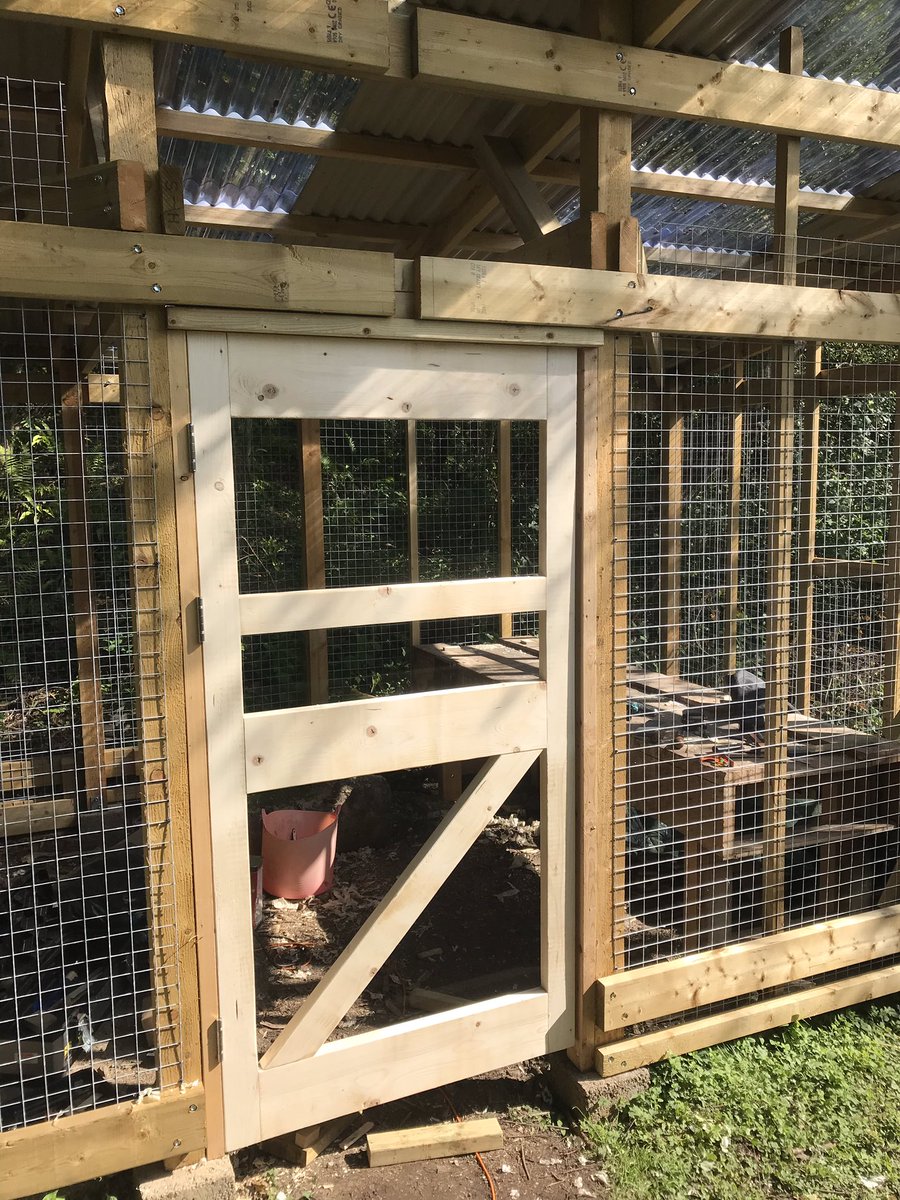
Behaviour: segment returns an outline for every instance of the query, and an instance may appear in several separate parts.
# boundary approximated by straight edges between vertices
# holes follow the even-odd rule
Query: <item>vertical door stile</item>
[[[227,1049],[228,1063],[224,1072],[226,1149],[235,1149],[260,1140],[254,963],[251,920],[243,720],[244,705],[240,662],[240,611],[227,340],[223,335],[195,333],[188,340],[191,407],[197,447],[196,500],[200,533],[198,547],[205,630],[204,668],[210,772],[210,806],[221,1014],[222,1046]]]
[[[548,410],[541,434],[540,533],[540,570],[547,578],[547,600],[540,624],[540,664],[548,695],[547,748],[542,760],[541,849],[542,902],[541,978],[549,997],[549,1024],[559,1045],[566,1046],[574,1039],[574,994],[575,948],[571,932],[575,928],[574,729],[574,533],[576,462],[577,367],[575,351],[547,350]]]

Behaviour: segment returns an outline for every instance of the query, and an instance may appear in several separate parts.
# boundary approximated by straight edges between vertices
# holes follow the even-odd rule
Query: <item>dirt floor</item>
[[[608,1177],[588,1156],[583,1142],[553,1110],[542,1078],[547,1065],[541,1060],[534,1061],[380,1107],[350,1121],[346,1137],[351,1135],[365,1122],[374,1121],[374,1133],[454,1119],[454,1108],[461,1117],[497,1116],[505,1136],[504,1148],[481,1155],[498,1200],[566,1200],[570,1197],[608,1197]],[[491,1185],[474,1155],[381,1167],[368,1167],[364,1138],[345,1151],[335,1148],[321,1155],[308,1167],[291,1166],[258,1146],[233,1157],[239,1182],[238,1197],[247,1200],[354,1200],[420,1200],[451,1196],[455,1200],[491,1200]]]
[[[539,984],[540,877],[537,820],[530,816],[531,799],[527,788],[505,804],[502,815],[495,818],[341,1022],[333,1036],[339,1039],[453,1005],[452,997],[474,1001]],[[255,944],[260,1053],[266,1049],[357,931],[437,824],[446,809],[433,782],[422,772],[401,776],[357,780],[341,812],[333,888],[305,902],[265,897]],[[328,796],[281,797],[280,804],[314,803],[327,806]]]

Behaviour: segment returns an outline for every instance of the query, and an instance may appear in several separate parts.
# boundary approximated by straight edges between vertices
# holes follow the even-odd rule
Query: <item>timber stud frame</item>
[[[697,59],[658,50],[667,21],[632,29],[629,4],[585,5],[583,37],[420,8],[413,24],[390,13],[384,0],[355,0],[337,7],[324,0],[256,0],[252,16],[231,22],[231,0],[173,5],[157,0],[112,5],[82,0],[0,0],[0,16],[64,25],[71,31],[72,83],[87,83],[91,31],[99,37],[108,160],[142,170],[147,195],[113,230],[0,221],[0,295],[134,305],[150,317],[149,368],[161,421],[155,433],[163,605],[172,630],[163,663],[169,707],[173,847],[185,934],[180,997],[188,1088],[183,1096],[83,1114],[0,1136],[0,1200],[150,1161],[223,1153],[222,1094],[215,1031],[218,1018],[202,666],[192,598],[197,595],[196,548],[189,545],[193,506],[183,329],[227,331],[241,308],[259,331],[406,340],[410,338],[579,346],[579,660],[577,773],[581,787],[576,1062],[610,1074],[681,1051],[899,989],[896,966],[686,1026],[642,1041],[615,1039],[623,1025],[755,989],[761,981],[784,983],[897,950],[900,908],[895,905],[616,976],[608,948],[612,907],[612,681],[618,669],[613,544],[628,516],[615,509],[610,479],[623,436],[612,403],[617,345],[628,335],[687,334],[753,339],[900,343],[900,294],[797,286],[786,251],[780,283],[738,283],[647,274],[631,213],[631,117],[664,115],[736,125],[778,133],[784,156],[801,135],[895,148],[900,142],[900,96],[867,88]],[[524,262],[473,262],[450,257],[497,202],[482,173],[440,228],[411,231],[416,261],[366,250],[169,239],[184,227],[178,210],[170,222],[161,197],[152,42],[162,37],[317,69],[405,81],[413,93],[437,85],[540,105],[545,125],[521,151],[526,170],[538,176],[561,132],[582,123],[581,202],[601,234],[563,248],[524,179],[496,152],[490,169],[508,170],[508,202],[521,213]],[[797,178],[788,176],[773,191],[742,198],[775,206],[786,245],[795,237],[797,207],[820,207],[852,219],[855,206],[798,201]],[[856,205],[865,227],[890,233],[900,221],[893,201]],[[493,151],[489,144],[476,153],[432,152],[428,169],[467,171]],[[391,148],[336,139],[318,153],[385,156]],[[890,724],[900,720],[900,643],[894,645]],[[90,159],[73,127],[69,130],[73,169]],[[86,113],[83,91],[72,95],[72,111]],[[676,12],[694,5],[650,5]],[[405,161],[416,151],[392,148]]]

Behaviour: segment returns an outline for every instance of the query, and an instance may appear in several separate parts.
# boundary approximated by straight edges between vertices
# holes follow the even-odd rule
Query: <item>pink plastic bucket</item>
[[[263,888],[268,894],[288,899],[303,899],[325,892],[332,886],[337,837],[337,813],[288,809],[262,813],[262,828]]]

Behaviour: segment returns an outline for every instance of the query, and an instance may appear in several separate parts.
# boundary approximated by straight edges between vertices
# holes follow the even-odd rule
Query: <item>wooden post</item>
[[[787,718],[790,688],[790,619],[793,462],[795,414],[794,397],[795,350],[792,342],[784,342],[776,348],[776,380],[779,396],[772,409],[770,437],[771,485],[767,559],[767,634],[766,638],[765,773],[763,797],[763,855],[762,872],[765,933],[776,933],[784,927],[788,746]],[[781,283],[792,284],[796,279],[798,201],[799,197],[799,139],[779,136],[777,144],[775,243]],[[793,27],[781,33],[779,69],[795,75],[802,73],[802,34]]]
[[[501,577],[511,576],[513,563],[512,554],[512,474],[511,451],[511,420],[500,420],[498,432],[498,573]],[[500,614],[500,635],[504,638],[512,637],[513,629],[512,614]]]
[[[201,1077],[200,1019],[187,751],[183,629],[176,533],[175,467],[164,316],[162,312],[134,313],[123,313],[123,360],[120,383],[125,411],[125,434],[129,467],[140,464],[128,483],[134,551],[136,661],[149,667],[149,678],[141,670],[138,682],[138,721],[143,805],[147,827],[147,869],[151,908],[151,939],[162,1087],[195,1081]],[[109,158],[142,162],[146,174],[148,227],[155,231],[161,226],[152,43],[141,40],[108,36],[100,42]],[[197,884],[210,886],[200,866]]]
[[[804,401],[802,457],[798,499],[799,519],[799,595],[798,630],[799,652],[793,691],[793,702],[802,712],[809,713],[812,701],[812,668],[813,660],[815,584],[811,568],[815,555],[817,515],[820,403],[815,391],[815,379],[821,371],[822,357],[821,343],[811,341],[807,346],[805,369],[804,373],[807,384]]]
[[[78,673],[80,723],[85,790],[89,804],[103,799],[103,787],[106,779],[104,725],[99,659],[98,621],[94,601],[94,587],[91,554],[91,527],[85,475],[86,466],[82,426],[82,400],[88,391],[87,384],[71,388],[64,397],[60,412],[63,437],[67,521]]]
[[[624,829],[616,787],[614,722],[616,687],[624,688],[627,649],[627,526],[622,519],[622,487],[627,488],[627,390],[617,396],[617,359],[627,355],[628,337],[611,335],[599,349],[579,353],[578,468],[579,540],[577,595],[577,723],[579,847],[579,947],[576,984],[576,1041],[569,1056],[583,1070],[593,1067],[595,1046],[614,1035],[603,1033],[597,1009],[597,980],[615,969],[615,930],[624,900],[623,859],[617,850],[624,846]],[[592,269],[618,268],[623,221],[631,216],[631,116],[602,110],[581,109],[581,214],[604,213],[607,220],[606,248],[594,246]],[[632,6],[619,2],[609,5],[583,0],[581,28],[586,35],[630,43]],[[616,548],[614,536],[626,537]]]
[[[320,589],[326,587],[320,421],[313,419],[304,419],[299,422],[300,430],[300,456],[303,505],[305,586],[310,589]],[[308,636],[309,699],[311,704],[326,703],[329,697],[328,638],[326,630],[310,630]]]

